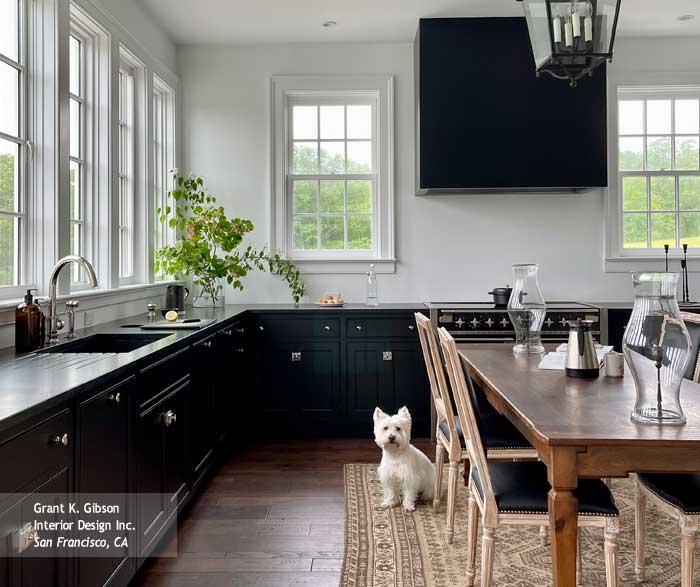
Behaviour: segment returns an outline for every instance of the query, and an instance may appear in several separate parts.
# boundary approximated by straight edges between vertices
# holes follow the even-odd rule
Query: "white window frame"
[[[111,35],[101,24],[75,3],[70,3],[70,34],[80,40],[82,45],[81,86],[84,113],[82,117],[84,123],[81,127],[81,138],[84,142],[81,152],[82,170],[81,198],[84,205],[81,220],[83,228],[83,249],[81,253],[94,267],[102,287],[117,287],[112,276],[112,245],[116,236],[111,229],[112,208],[109,196],[111,192],[111,174],[110,145],[113,131],[110,122],[111,100],[110,90],[111,78]],[[70,283],[70,291],[80,291],[90,288],[89,282]],[[64,250],[69,250],[68,242]],[[67,231],[66,237],[71,238]],[[65,212],[69,213],[67,206]]]
[[[271,199],[270,248],[293,260],[301,271],[307,273],[365,273],[370,263],[375,264],[377,272],[390,273],[395,272],[394,205],[394,149],[393,76],[273,76],[270,80],[270,102],[269,106]],[[373,104],[373,172],[366,177],[373,180],[373,251],[344,250],[338,251],[306,251],[292,250],[291,167],[291,107],[300,104],[326,105],[333,104],[369,103]],[[355,174],[339,174],[324,176],[314,174],[311,179],[327,178],[344,179],[362,178]],[[303,179],[308,176],[294,176],[293,179]]]
[[[662,247],[656,248],[624,249],[622,197],[622,178],[627,175],[652,177],[657,176],[700,175],[700,171],[620,171],[619,166],[619,101],[633,99],[674,99],[686,97],[700,97],[700,75],[696,73],[642,73],[630,74],[624,71],[618,79],[609,73],[608,86],[608,126],[609,184],[606,194],[605,254],[604,263],[604,271],[612,273],[626,273],[630,271],[657,270],[663,267],[665,253]],[[675,243],[671,243],[669,258],[676,267],[683,256],[682,248],[674,248]],[[700,259],[700,247],[688,249],[688,259]],[[689,263],[689,271],[700,271],[696,263]],[[675,148],[672,144],[672,157],[675,157]],[[646,160],[646,140],[643,152]],[[676,198],[678,194],[678,182],[676,182]]]
[[[28,48],[27,44],[28,32],[28,21],[26,0],[17,0],[18,20],[18,50],[17,61],[0,53],[0,60],[4,65],[16,69],[19,75],[18,94],[18,135],[12,135],[0,132],[0,139],[16,144],[18,157],[15,163],[15,181],[18,191],[17,209],[12,212],[6,211],[0,212],[0,218],[15,218],[17,229],[16,237],[18,241],[14,248],[14,285],[0,286],[0,299],[19,297],[25,293],[26,289],[35,287],[29,260],[29,223],[30,219],[28,214],[29,202],[28,192],[31,145],[28,139],[28,110],[29,106],[28,93]]]
[[[130,66],[125,63],[120,63],[118,78],[119,82],[118,135],[119,152],[117,173],[118,177],[118,199],[119,205],[118,222],[119,262],[119,285],[134,283],[135,279],[136,252],[135,245],[135,212],[136,204],[134,168],[135,134],[135,85],[134,74]]]
[[[175,229],[161,223],[156,209],[165,210],[168,204],[167,194],[172,188],[172,170],[175,166],[176,156],[176,140],[175,90],[159,76],[153,75],[153,117],[152,132],[153,176],[153,252],[167,244],[174,244],[176,234]],[[156,281],[169,280],[168,276],[157,274],[153,276]]]

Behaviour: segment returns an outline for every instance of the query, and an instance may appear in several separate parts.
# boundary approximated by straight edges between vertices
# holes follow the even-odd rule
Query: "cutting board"
[[[140,326],[141,329],[146,330],[197,330],[214,323],[216,319],[211,318],[207,319],[202,319],[197,322],[185,322],[182,318],[172,322],[161,320],[144,324]]]

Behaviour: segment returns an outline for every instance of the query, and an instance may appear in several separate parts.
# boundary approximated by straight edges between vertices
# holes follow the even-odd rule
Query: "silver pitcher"
[[[581,378],[595,378],[599,376],[599,372],[600,364],[596,352],[591,330],[592,320],[572,320],[568,322],[570,329],[569,338],[568,340],[565,370],[567,376]]]

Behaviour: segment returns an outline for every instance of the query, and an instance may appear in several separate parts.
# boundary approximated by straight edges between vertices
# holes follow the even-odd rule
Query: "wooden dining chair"
[[[695,562],[695,539],[700,527],[700,474],[636,474],[635,479],[635,573],[639,581],[644,580],[645,573],[644,554],[646,542],[646,504],[649,499],[663,511],[678,521],[681,532],[681,587],[692,587]],[[700,384],[700,315],[688,313],[680,313],[689,332],[692,343],[692,355],[683,377]]]
[[[437,418],[435,466],[436,470],[435,489],[433,504],[434,509],[438,509],[441,501],[442,478],[445,454],[448,458],[447,522],[446,531],[448,543],[452,543],[454,534],[454,524],[459,464],[469,458],[464,439],[464,428],[459,419],[454,413],[454,400],[445,376],[444,363],[438,344],[436,331],[431,321],[423,313],[415,313],[415,317]],[[492,431],[487,442],[488,458],[497,459],[537,459],[537,452],[516,429],[509,430],[503,425],[495,432],[490,420],[486,426]]]
[[[524,525],[537,526],[548,525],[548,494],[550,490],[546,466],[540,461],[508,462],[487,460],[470,393],[471,379],[463,370],[454,339],[443,327],[438,332],[447,371],[456,401],[458,415],[467,428],[466,441],[472,466],[469,482],[468,517],[467,586],[474,586],[479,513],[483,524],[481,568],[481,587],[489,587],[491,583],[497,528],[501,525]],[[579,479],[575,495],[578,501],[578,528],[596,527],[604,529],[604,552],[608,587],[618,587],[617,561],[619,525],[619,512],[609,489],[600,479]]]

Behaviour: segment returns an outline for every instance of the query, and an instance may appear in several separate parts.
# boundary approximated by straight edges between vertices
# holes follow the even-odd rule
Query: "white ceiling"
[[[522,4],[512,0],[139,0],[178,44],[341,42],[408,42],[413,40],[418,19],[422,17],[485,16],[523,16]],[[618,32],[619,36],[687,36],[700,35],[700,3],[696,0],[622,0],[620,22]],[[681,22],[676,19],[682,14],[695,14],[697,18],[688,22]],[[324,29],[322,23],[328,20],[337,21],[337,27]]]

